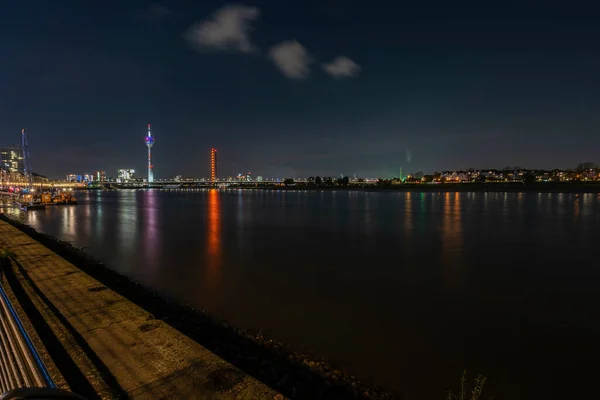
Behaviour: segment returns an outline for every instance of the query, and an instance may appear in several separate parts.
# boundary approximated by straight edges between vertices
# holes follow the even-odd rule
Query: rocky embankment
[[[102,283],[167,323],[232,364],[292,399],[396,399],[394,395],[377,387],[363,383],[350,373],[334,366],[309,354],[296,352],[284,343],[267,338],[260,333],[236,328],[218,320],[204,311],[195,309],[163,298],[153,291],[110,269],[83,251],[68,243],[38,232],[31,227],[9,218],[1,213],[0,218],[21,230],[85,272]]]

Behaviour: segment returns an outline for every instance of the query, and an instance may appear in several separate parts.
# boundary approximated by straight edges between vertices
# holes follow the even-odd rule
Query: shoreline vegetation
[[[94,278],[173,327],[232,364],[288,397],[294,399],[365,399],[378,400],[399,399],[397,395],[376,386],[363,383],[345,369],[334,366],[328,362],[308,353],[296,352],[285,343],[268,338],[261,333],[234,327],[201,310],[163,298],[154,291],[111,269],[83,251],[69,243],[39,232],[30,226],[8,217],[0,212],[0,218],[28,235]]]
[[[360,185],[352,184],[340,186],[321,186],[306,184],[297,184],[286,186],[238,186],[232,185],[230,188],[281,190],[333,191],[353,191],[376,192],[518,192],[553,193],[600,193],[600,183],[535,183],[531,184],[517,183],[443,183],[439,184],[407,184],[375,185]]]

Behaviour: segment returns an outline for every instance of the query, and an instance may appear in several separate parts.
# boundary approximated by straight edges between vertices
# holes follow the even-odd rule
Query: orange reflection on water
[[[456,192],[452,197],[450,193],[445,193],[444,202],[442,233],[442,259],[444,279],[445,285],[455,288],[459,288],[466,282],[462,282],[463,268],[464,264],[462,260],[463,248],[462,215],[461,210],[461,198],[460,193]]]
[[[66,206],[61,209],[63,214],[62,223],[62,235],[68,237],[70,241],[76,236],[75,211],[73,206]]]
[[[413,227],[413,216],[412,203],[411,192],[406,192],[405,197],[405,213],[404,217],[405,227],[405,236],[410,237],[412,233]]]
[[[218,283],[222,261],[221,225],[221,213],[219,191],[215,189],[210,189],[208,195],[208,211],[207,226],[208,230],[207,235],[207,254],[208,258],[207,267],[207,288],[214,288],[217,283]]]

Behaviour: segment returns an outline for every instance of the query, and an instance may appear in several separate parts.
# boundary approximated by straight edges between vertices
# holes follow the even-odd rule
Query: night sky
[[[135,168],[145,173],[146,149],[143,141],[147,122],[153,125],[155,177],[208,176],[210,147],[219,148],[220,177],[248,171],[261,176],[299,176],[320,175],[397,176],[400,166],[407,172],[465,168],[501,168],[505,166],[570,168],[584,161],[600,162],[600,11],[571,3],[527,5],[525,1],[467,3],[443,1],[418,2],[329,0],[280,0],[233,3],[210,1],[52,1],[40,0],[5,3],[0,14],[0,141],[2,145],[19,142],[21,127],[28,130],[33,171],[55,178],[102,168],[114,177],[118,168]]]

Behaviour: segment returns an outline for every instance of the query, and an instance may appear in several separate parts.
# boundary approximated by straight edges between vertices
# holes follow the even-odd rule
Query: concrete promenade
[[[27,294],[23,307],[27,311],[27,302],[34,306],[41,321],[32,320],[33,326],[46,326],[43,334],[38,332],[54,362],[73,391],[77,391],[75,385],[92,388],[102,398],[163,399],[284,399],[280,394],[231,365],[186,336],[102,284],[10,224],[0,220],[0,246],[5,246],[15,254],[13,285],[19,301]]]

